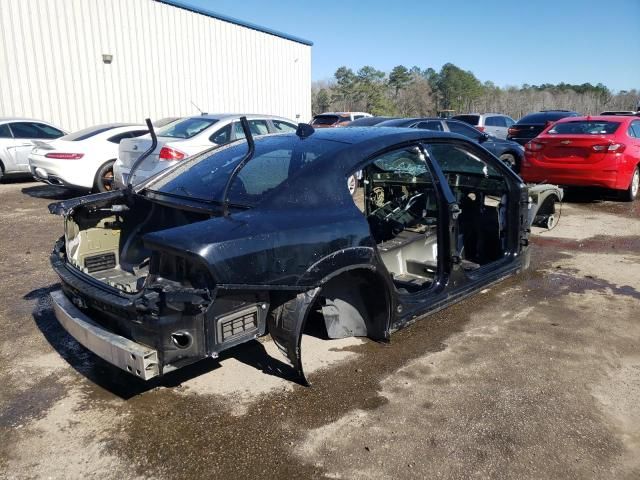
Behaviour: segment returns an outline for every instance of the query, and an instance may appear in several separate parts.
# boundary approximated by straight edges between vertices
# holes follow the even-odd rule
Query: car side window
[[[438,131],[444,131],[444,129],[441,122],[439,121],[422,121],[415,125],[415,128],[417,128]]]
[[[630,128],[629,134],[635,137],[640,139],[640,121],[635,121],[631,123]]]
[[[447,121],[447,125],[452,133],[455,133],[463,135],[476,141],[480,138],[480,132],[474,128],[466,125],[459,122],[453,121]]]
[[[280,133],[284,133],[295,132],[297,128],[295,125],[288,122],[286,122],[278,120],[272,120],[273,125],[276,132]]]
[[[32,122],[16,122],[11,124],[11,129],[15,138],[24,139],[54,139],[64,135],[64,133],[57,129],[44,124]]]
[[[230,123],[224,127],[218,130],[211,135],[209,139],[212,143],[219,145],[223,145],[231,141],[231,137],[232,127]]]
[[[249,126],[251,132],[253,136],[260,135],[265,135],[269,133],[267,122],[264,120],[248,120]],[[234,122],[234,126],[235,134],[236,139],[240,139],[245,138],[244,132],[242,126],[240,122]]]
[[[0,138],[12,138],[11,130],[10,130],[8,125],[7,124],[4,124],[0,125]]]
[[[147,130],[138,130],[134,131],[130,132],[129,131],[131,138],[135,138],[149,133],[149,131]]]
[[[504,117],[505,123],[507,127],[510,127],[516,123],[512,118],[508,117]]]
[[[40,138],[54,139],[59,137],[64,136],[64,132],[58,129],[48,125],[40,123],[36,123],[35,125],[42,133]]]
[[[492,116],[488,117],[486,117],[485,122],[485,126],[500,126],[497,121],[498,117]]]

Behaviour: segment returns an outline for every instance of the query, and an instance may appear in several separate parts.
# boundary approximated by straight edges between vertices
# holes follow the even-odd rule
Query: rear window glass
[[[520,119],[517,123],[520,124],[526,124],[530,123],[535,124],[543,124],[549,121],[554,121],[570,116],[575,116],[575,114],[570,112],[540,112],[527,115]]]
[[[315,117],[311,123],[311,125],[332,125],[340,120],[340,117],[336,115],[319,115]]]
[[[191,138],[205,130],[217,122],[217,119],[203,118],[188,118],[177,122],[171,123],[157,132],[157,136],[165,137],[186,139]]]
[[[229,193],[229,202],[249,206],[258,204],[268,195],[280,188],[286,188],[289,179],[295,176],[322,155],[329,154],[345,145],[341,143],[311,138],[302,140],[293,134],[285,136],[266,136],[255,140],[255,155],[242,169],[232,184]],[[221,202],[224,188],[227,180],[235,167],[246,154],[248,145],[244,142],[230,144],[205,155],[193,157],[193,160],[181,163],[172,174],[162,178],[148,186],[150,190],[172,195],[206,201]]]
[[[478,125],[479,121],[479,116],[477,115],[459,115],[452,117],[452,118],[456,120],[462,121],[469,124],[474,126]]]
[[[618,128],[620,124],[619,122],[604,121],[571,121],[569,122],[557,123],[546,133],[553,134],[571,134],[592,135],[613,134]]]
[[[80,141],[85,140],[94,136],[115,128],[113,125],[103,126],[96,126],[83,129],[76,132],[71,133],[65,136],[61,137],[61,140],[70,141]]]

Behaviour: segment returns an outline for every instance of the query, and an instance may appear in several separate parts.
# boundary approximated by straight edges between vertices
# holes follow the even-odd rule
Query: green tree
[[[342,109],[346,111],[351,110],[354,103],[357,99],[358,93],[357,89],[358,85],[358,80],[352,69],[342,66],[336,70],[334,76],[336,80],[336,86],[334,90],[333,102],[338,102],[342,105]]]
[[[446,109],[451,109],[459,111],[463,111],[469,109],[472,102],[481,96],[483,92],[483,87],[479,80],[469,71],[465,71],[450,63],[446,63],[442,68],[439,74],[436,83],[436,88],[442,99],[442,107]]]
[[[317,113],[320,113],[328,111],[331,103],[331,99],[329,94],[326,89],[322,88],[317,93],[315,100],[316,101]]]
[[[369,112],[375,115],[380,115],[389,113],[392,108],[385,95],[386,85],[384,81],[385,77],[385,73],[370,66],[363,66],[357,73],[357,89],[359,93],[359,98],[362,100],[365,111]]]
[[[388,83],[393,90],[396,98],[400,91],[406,88],[410,84],[412,80],[412,76],[410,71],[402,65],[397,65],[399,66],[394,67],[390,73]]]

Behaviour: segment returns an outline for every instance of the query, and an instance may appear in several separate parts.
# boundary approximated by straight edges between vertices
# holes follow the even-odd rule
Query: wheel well
[[[328,337],[333,338],[341,338],[355,336],[366,336],[376,339],[384,339],[390,320],[390,298],[388,290],[384,282],[379,275],[369,270],[362,269],[344,272],[331,279],[323,285],[317,300],[312,308],[320,310],[326,326]]]
[[[537,215],[544,214],[551,214],[555,213],[555,203],[560,201],[557,195],[551,193],[543,202],[538,210]]]

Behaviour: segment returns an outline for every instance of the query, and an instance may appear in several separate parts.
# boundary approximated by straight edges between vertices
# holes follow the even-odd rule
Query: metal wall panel
[[[151,0],[0,0],[0,116],[21,116],[47,120],[70,131],[105,122],[142,122],[146,118],[198,114],[191,101],[207,112],[235,112],[274,114],[301,121],[308,121],[311,115],[311,46]],[[102,54],[113,54],[112,64],[103,63]]]

